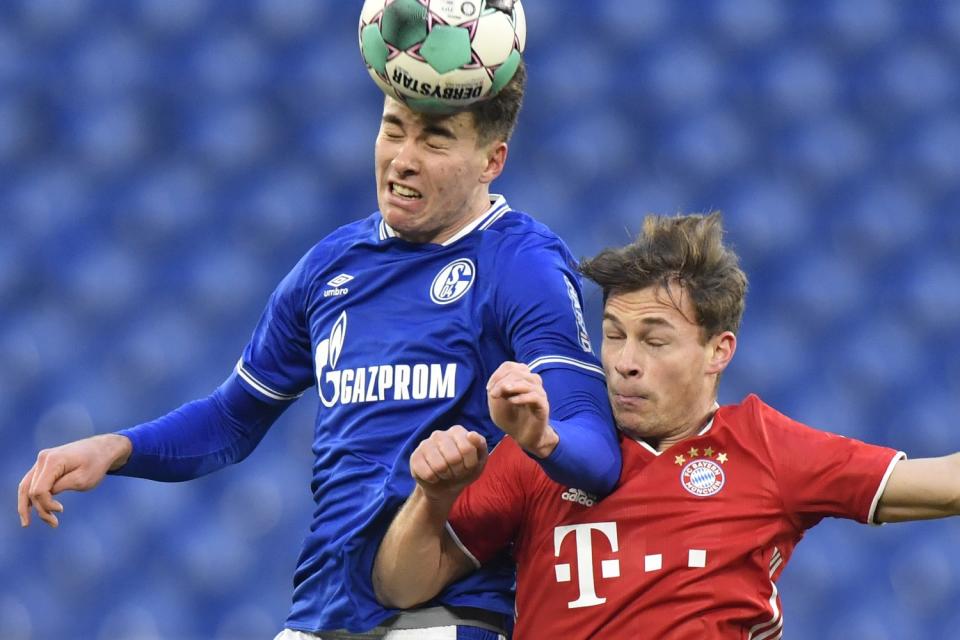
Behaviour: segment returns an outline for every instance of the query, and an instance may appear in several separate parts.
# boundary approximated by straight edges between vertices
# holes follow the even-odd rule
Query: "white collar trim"
[[[706,424],[694,437],[699,437],[704,435],[710,431],[713,426],[716,412],[719,408],[719,404],[715,402],[712,407],[713,414],[710,419]],[[662,452],[657,450],[642,439],[627,435],[633,440],[656,456],[660,456]]]
[[[454,236],[443,242],[440,246],[449,246],[478,229],[483,230],[488,228],[510,209],[503,195],[491,194],[490,198],[491,206],[480,216],[458,231]],[[384,240],[388,238],[397,237],[396,231],[386,223],[381,214],[381,221],[379,227],[379,240]]]

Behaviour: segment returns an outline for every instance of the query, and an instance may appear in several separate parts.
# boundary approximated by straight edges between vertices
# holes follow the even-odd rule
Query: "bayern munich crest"
[[[725,483],[725,475],[721,465],[712,460],[700,458],[693,460],[684,466],[681,472],[681,483],[686,490],[692,494],[701,497],[707,497],[717,494],[723,487]]]

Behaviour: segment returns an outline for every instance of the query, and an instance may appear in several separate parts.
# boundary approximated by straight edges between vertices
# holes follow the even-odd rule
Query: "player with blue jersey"
[[[462,423],[483,434],[491,447],[503,436],[490,420],[490,411],[505,416],[520,444],[555,481],[599,494],[608,493],[619,475],[620,458],[606,398],[602,370],[592,354],[581,312],[581,293],[574,260],[563,243],[548,229],[489,192],[489,184],[502,172],[523,92],[523,69],[496,98],[449,117],[418,114],[387,98],[375,152],[379,212],[341,228],[313,247],[278,286],[233,373],[214,393],[147,424],[42,451],[20,484],[17,507],[25,527],[32,508],[53,527],[63,506],[52,497],[61,491],[92,489],[107,472],[174,482],[194,478],[245,458],[287,406],[313,387],[320,397],[313,447],[316,458],[312,486],[316,510],[298,562],[292,608],[281,637],[341,637],[374,629],[375,636],[392,637],[418,628],[417,638],[494,638],[503,634],[512,611],[513,566],[506,556],[444,591],[426,609],[400,614],[377,604],[371,583],[372,565],[385,529],[413,485],[407,461],[419,442],[436,430]],[[536,415],[537,426],[525,429],[530,411],[512,411],[527,400],[516,389],[542,384],[551,403]],[[488,407],[487,382],[501,391]]]

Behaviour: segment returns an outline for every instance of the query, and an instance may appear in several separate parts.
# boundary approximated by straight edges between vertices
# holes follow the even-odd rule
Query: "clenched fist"
[[[434,431],[428,438],[421,442],[410,458],[410,467],[412,476],[427,497],[444,497],[455,496],[478,477],[486,462],[488,450],[485,438],[477,432],[468,431],[463,427],[458,425],[444,431]]]
[[[505,362],[496,370],[487,383],[488,405],[491,417],[496,425],[515,440],[523,449],[541,458],[547,457],[555,448],[559,439],[557,434],[549,424],[550,409],[547,395],[540,376],[532,372],[526,365],[515,362]]]

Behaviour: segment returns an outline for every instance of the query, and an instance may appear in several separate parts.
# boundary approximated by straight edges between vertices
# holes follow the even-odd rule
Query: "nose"
[[[420,161],[416,141],[408,139],[401,144],[398,149],[391,162],[391,166],[401,177],[405,177],[417,174],[420,169]]]
[[[622,377],[627,378],[641,377],[643,373],[643,367],[640,357],[641,353],[639,349],[634,348],[631,341],[627,341],[614,355],[613,360],[613,366],[615,371]]]

